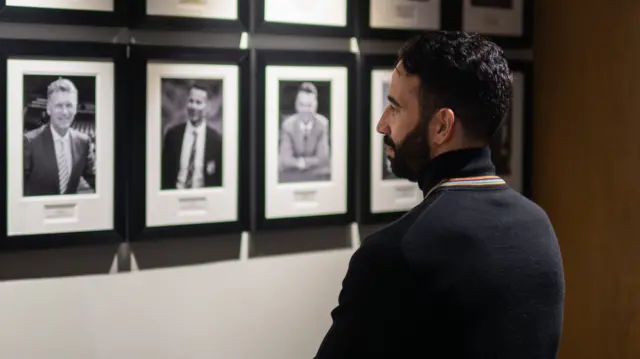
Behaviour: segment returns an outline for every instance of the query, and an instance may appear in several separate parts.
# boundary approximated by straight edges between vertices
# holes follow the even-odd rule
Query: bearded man
[[[388,97],[389,103],[377,125],[377,131],[384,136],[387,154],[395,175],[418,183],[424,194],[424,200],[398,220],[366,238],[351,259],[336,308],[332,312],[333,323],[318,350],[316,359],[363,358],[556,359],[562,326],[564,295],[564,276],[558,241],[546,213],[536,204],[508,186],[495,172],[489,144],[508,112],[512,90],[512,76],[502,50],[495,44],[475,34],[438,31],[414,37],[401,49],[391,80]]]

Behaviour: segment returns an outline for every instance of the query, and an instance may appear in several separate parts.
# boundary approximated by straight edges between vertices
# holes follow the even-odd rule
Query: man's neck
[[[191,120],[190,118],[189,123],[193,128],[197,129],[201,128],[204,123],[204,121],[203,119]]]
[[[68,132],[69,129],[68,128],[64,129],[59,128],[53,125],[51,125],[51,129],[59,136],[63,138],[65,137]]]
[[[470,147],[459,149],[442,152],[421,169],[418,182],[420,189],[426,194],[441,181],[453,178],[481,176],[488,175],[495,175],[495,167],[491,160],[491,153],[489,147]]]

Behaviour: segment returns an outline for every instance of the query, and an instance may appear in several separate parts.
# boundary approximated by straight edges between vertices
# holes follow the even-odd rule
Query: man
[[[306,82],[300,85],[295,102],[296,113],[285,119],[281,125],[280,144],[280,182],[322,181],[330,180],[329,120],[322,115],[317,113],[318,99],[318,92],[316,87],[311,83]]]
[[[382,358],[547,359],[556,358],[563,317],[564,281],[560,251],[551,223],[543,210],[496,177],[488,144],[507,113],[512,89],[510,72],[501,48],[477,35],[454,32],[434,32],[411,39],[403,48],[391,77],[389,103],[376,127],[388,146],[386,151],[396,175],[418,183],[424,194],[423,202],[394,222],[365,239],[351,259],[339,298],[339,304],[332,312],[333,323],[315,358]]]
[[[205,119],[208,106],[212,101],[207,87],[196,83],[190,89],[186,109],[188,121],[170,129],[165,135],[162,156],[162,189],[189,189],[222,186],[222,137],[216,130],[208,126]]]
[[[77,114],[78,98],[78,90],[70,80],[61,78],[50,84],[47,90],[47,105],[46,110],[50,119],[49,123],[26,133],[23,139],[23,168],[24,172],[23,185],[24,196],[40,196],[78,193],[79,184],[95,189],[95,181],[96,167],[94,151],[91,150],[91,141],[88,135],[70,128]]]

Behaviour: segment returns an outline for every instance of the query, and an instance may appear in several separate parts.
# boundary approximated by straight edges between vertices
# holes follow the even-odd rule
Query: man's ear
[[[456,120],[453,111],[450,109],[445,108],[438,110],[435,114],[432,122],[435,126],[434,137],[434,142],[439,145],[443,144],[445,142],[452,136],[453,132],[453,128]]]

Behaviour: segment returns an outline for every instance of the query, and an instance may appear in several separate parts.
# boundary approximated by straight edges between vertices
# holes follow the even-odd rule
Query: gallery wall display
[[[254,30],[255,32],[264,33],[284,34],[314,36],[333,36],[350,37],[354,35],[354,5],[353,0],[256,0]]]
[[[123,111],[127,105],[127,85],[126,47],[121,45],[53,42],[19,40],[2,40],[0,44],[0,94],[3,125],[0,141],[4,153],[2,186],[6,205],[3,209],[2,247],[54,247],[71,243],[83,244],[124,238],[127,161],[127,123]]]
[[[417,184],[395,176],[392,170],[391,163],[385,152],[384,136],[377,132],[376,126],[388,105],[388,99],[389,83],[396,60],[396,56],[384,55],[368,55],[362,57],[362,72],[360,90],[365,104],[362,108],[363,114],[359,131],[362,135],[360,157],[361,171],[360,182],[361,198],[360,223],[367,224],[392,221],[420,203],[423,198],[422,193]]]
[[[257,99],[257,164],[257,200],[258,228],[291,227],[319,224],[346,224],[354,220],[353,197],[353,183],[356,145],[353,140],[355,132],[355,55],[348,53],[268,51],[259,51],[257,57],[258,68]]]
[[[528,62],[511,60],[509,64],[513,77],[513,91],[511,108],[502,126],[496,134],[491,144],[492,160],[496,168],[496,174],[504,179],[509,186],[527,196],[532,196],[531,172],[532,160],[532,115],[533,108],[532,104],[533,88],[532,65]]]
[[[166,29],[196,31],[247,31],[249,23],[249,0],[137,0],[131,3],[132,9],[132,16],[131,27],[143,28]]]
[[[182,48],[147,46],[132,46],[131,53],[132,72],[136,74],[134,80],[133,149],[132,153],[133,167],[130,193],[131,239],[150,238],[179,235],[183,236],[245,230],[248,222],[249,161],[248,131],[249,99],[249,60],[247,51],[198,48]]]
[[[130,0],[0,0],[0,21],[5,21],[75,25],[119,26],[126,25]]]
[[[533,9],[533,0],[462,0],[462,13],[461,30],[469,32],[477,32],[484,35],[490,36],[495,42],[504,47],[529,47],[532,45]]]

